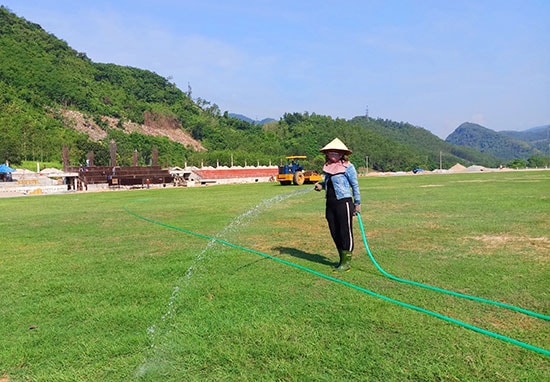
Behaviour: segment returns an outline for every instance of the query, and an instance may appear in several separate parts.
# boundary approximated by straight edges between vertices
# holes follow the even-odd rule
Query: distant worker
[[[323,167],[323,181],[315,184],[315,191],[326,190],[326,206],[325,215],[331,235],[339,254],[339,262],[335,267],[337,271],[349,271],[354,247],[354,241],[352,225],[353,215],[360,212],[361,206],[360,194],[356,169],[352,163],[348,161],[348,156],[352,153],[340,139],[336,138],[320,150],[325,154],[326,161]]]

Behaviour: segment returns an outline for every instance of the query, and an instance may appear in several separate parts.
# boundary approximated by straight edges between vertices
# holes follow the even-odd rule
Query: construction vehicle
[[[301,185],[305,183],[314,183],[318,182],[322,180],[322,176],[318,172],[314,171],[304,171],[303,166],[299,164],[299,160],[308,158],[305,156],[286,156],[287,164],[279,166],[277,181],[282,185],[288,185],[292,184],[297,185]]]

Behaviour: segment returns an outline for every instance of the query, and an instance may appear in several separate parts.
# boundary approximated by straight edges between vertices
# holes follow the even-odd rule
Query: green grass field
[[[311,190],[312,186],[284,187],[271,183],[42,196],[0,199],[2,243],[0,258],[0,381],[550,381],[550,356],[378,298],[364,290],[425,309],[543,350],[550,350],[550,322],[504,308],[465,299],[390,280],[376,269],[365,250],[357,220],[355,226],[356,247],[351,272],[340,275],[330,271],[337,258],[324,218],[324,195]],[[371,251],[382,268],[398,277],[515,306],[550,315],[550,236],[550,170],[494,173],[361,178],[362,218]]]

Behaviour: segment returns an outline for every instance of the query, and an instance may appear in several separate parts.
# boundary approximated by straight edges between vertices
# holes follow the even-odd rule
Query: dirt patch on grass
[[[475,237],[469,237],[472,239],[483,242],[487,247],[494,248],[504,246],[511,246],[509,245],[524,247],[527,245],[543,250],[550,250],[550,239],[546,237],[538,237],[534,238],[528,237],[517,237],[505,235],[482,235]]]
[[[524,316],[525,315],[507,315],[504,317],[500,317],[494,313],[488,313],[480,317],[474,318],[473,320],[476,325],[481,327],[486,324],[490,325],[493,329],[502,330],[511,330],[515,328],[520,328],[526,330],[539,330],[541,327],[541,322],[537,318]]]
[[[525,252],[526,249],[532,251],[535,255],[534,259],[542,263],[548,263],[550,260],[550,256],[548,256],[550,249],[550,238],[546,237],[529,237],[505,235],[479,235],[481,236],[467,237],[467,239],[474,240],[482,243],[486,251],[490,252],[504,248],[513,250],[519,252]]]

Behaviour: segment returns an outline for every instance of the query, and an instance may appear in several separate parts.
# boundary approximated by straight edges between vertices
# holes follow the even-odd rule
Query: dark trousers
[[[327,201],[326,208],[326,220],[327,220],[330,232],[337,249],[340,250],[353,251],[354,247],[354,242],[352,226],[354,207],[351,197],[337,201]]]

